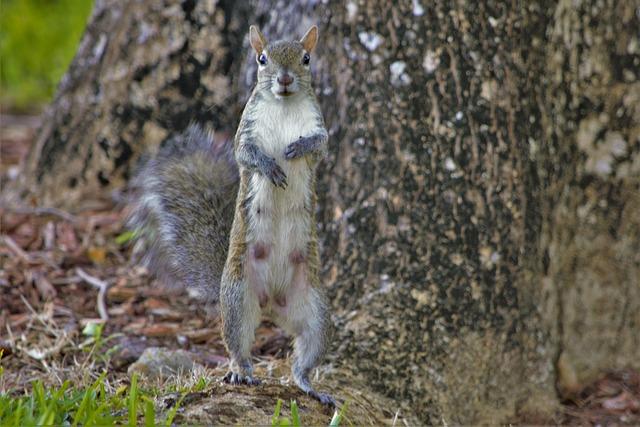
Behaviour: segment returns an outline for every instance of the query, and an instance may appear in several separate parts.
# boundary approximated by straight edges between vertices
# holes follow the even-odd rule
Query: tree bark
[[[240,61],[233,60],[241,51],[246,29],[244,23],[250,5],[232,1],[147,1],[125,2],[110,0],[97,0],[91,17],[75,58],[61,83],[27,163],[26,173],[18,188],[36,195],[40,203],[73,207],[86,195],[122,188],[142,156],[154,152],[166,137],[184,128],[192,121],[203,123],[217,130],[223,138],[233,131],[242,107],[237,100],[237,87],[240,74]]]
[[[193,120],[210,125],[223,137],[233,133],[254,77],[255,66],[245,37],[249,24],[258,22],[268,39],[300,37],[312,21],[320,25],[319,51],[313,56],[317,89],[330,133],[330,155],[319,171],[320,217],[325,282],[329,288],[339,330],[332,359],[362,375],[376,389],[410,406],[427,423],[468,423],[486,420],[507,420],[519,412],[551,410],[558,386],[563,393],[603,369],[619,366],[640,367],[640,287],[640,166],[639,1],[434,1],[300,2],[166,1],[144,0],[136,2],[98,1],[78,53],[50,109],[20,189],[31,191],[45,203],[72,206],[85,194],[122,188],[139,158]]]
[[[545,66],[540,93],[543,150],[536,165],[543,189],[543,226],[540,238],[544,267],[543,283],[556,291],[557,325],[553,335],[557,336],[560,373],[558,380],[561,388],[571,388],[570,380],[574,373],[579,381],[592,377],[606,366],[639,366],[640,334],[640,175],[640,49],[639,41],[640,1],[609,1],[602,2],[581,2],[561,1],[554,7],[553,18],[546,30]]]

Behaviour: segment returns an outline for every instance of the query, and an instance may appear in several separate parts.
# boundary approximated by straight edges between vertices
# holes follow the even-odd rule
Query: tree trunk
[[[339,331],[332,359],[360,374],[376,389],[406,404],[426,422],[469,423],[484,420],[507,420],[518,412],[549,410],[556,396],[556,384],[564,392],[603,369],[629,365],[640,368],[640,286],[640,82],[639,1],[419,1],[316,2],[168,1],[143,0],[136,2],[98,1],[77,55],[48,114],[20,189],[33,191],[44,203],[72,206],[85,194],[122,188],[139,158],[193,120],[208,124],[223,136],[233,134],[256,71],[246,38],[249,23],[258,23],[268,38],[300,37],[312,21],[319,24],[321,37],[314,63],[317,89],[330,133],[330,156],[320,169],[320,217],[325,281],[330,290]]]

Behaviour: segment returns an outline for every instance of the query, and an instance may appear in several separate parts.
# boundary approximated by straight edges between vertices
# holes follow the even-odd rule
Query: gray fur
[[[292,372],[293,380],[299,388],[322,403],[335,405],[334,399],[328,394],[318,392],[312,387],[309,377],[311,372],[322,360],[327,350],[332,336],[333,328],[330,318],[329,307],[323,294],[316,304],[316,308],[320,322],[309,322],[301,333],[297,335],[294,341],[294,361],[292,367]]]
[[[269,178],[274,185],[285,189],[287,185],[287,178],[281,167],[276,162],[274,158],[268,156],[260,150],[255,143],[253,135],[255,123],[247,117],[259,104],[262,98],[259,92],[255,90],[248,102],[236,135],[235,150],[235,157],[238,165],[250,171],[255,171]]]
[[[151,270],[167,285],[179,285],[194,288],[210,303],[218,302],[220,278],[227,254],[229,233],[233,216],[234,202],[238,187],[238,172],[233,156],[230,143],[215,144],[212,136],[197,125],[191,125],[186,131],[167,141],[158,154],[144,165],[133,181],[134,199],[128,225],[136,233],[137,245],[145,250],[144,260]]]
[[[236,151],[236,159],[239,164],[249,170],[254,170],[269,178],[274,185],[285,189],[287,185],[286,175],[277,163],[275,159],[264,154],[254,143],[248,142],[243,142]]]
[[[230,353],[232,364],[231,376],[227,376],[226,380],[235,384],[241,383],[252,384],[259,383],[253,376],[253,368],[251,360],[251,347],[253,343],[256,329],[259,325],[261,319],[259,315],[251,315],[251,313],[258,314],[258,310],[247,308],[247,305],[258,304],[248,293],[244,283],[224,277],[222,282],[226,284],[224,292],[221,292],[221,299],[220,304],[223,323],[222,327],[228,352]]]
[[[300,139],[290,144],[285,151],[285,158],[290,160],[302,157],[308,154],[312,154],[323,157],[327,154],[327,143],[328,136],[325,131],[324,133],[320,133],[307,137],[300,137]]]

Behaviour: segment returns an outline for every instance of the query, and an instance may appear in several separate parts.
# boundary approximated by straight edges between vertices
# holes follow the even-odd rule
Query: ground
[[[19,206],[0,206],[0,345],[3,372],[0,377],[0,391],[18,397],[39,379],[47,386],[59,387],[66,378],[76,385],[93,383],[105,370],[107,385],[115,391],[121,385],[130,385],[131,378],[127,370],[147,348],[182,349],[199,368],[196,375],[183,375],[155,384],[160,390],[157,396],[161,403],[171,399],[180,384],[189,386],[176,420],[194,422],[234,422],[239,407],[248,416],[269,421],[278,398],[298,401],[306,423],[329,421],[332,413],[288,385],[288,356],[291,351],[291,341],[278,329],[265,321],[259,329],[253,353],[258,360],[258,373],[268,378],[260,388],[231,388],[219,381],[228,364],[216,315],[208,315],[198,302],[181,290],[163,287],[142,267],[137,264],[124,223],[126,208],[121,194],[108,194],[83,201],[73,213],[40,207],[34,199]],[[551,418],[523,413],[516,423],[640,424],[640,373],[628,370],[608,372],[591,384],[584,384],[571,396],[564,396],[557,414]],[[320,387],[336,394],[339,399],[355,402],[349,418],[356,423],[386,421],[393,423],[398,411],[389,400],[382,405],[358,392],[357,379],[344,383],[345,373],[329,365],[319,371]],[[20,167],[39,125],[39,117],[3,116],[0,132],[0,173],[4,183],[20,176]],[[96,325],[104,325],[100,333],[96,334]]]

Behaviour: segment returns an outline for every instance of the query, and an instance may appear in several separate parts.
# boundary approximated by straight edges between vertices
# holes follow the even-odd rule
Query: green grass
[[[187,386],[178,389],[180,397],[164,417],[158,417],[154,407],[155,398],[163,394],[158,388],[143,389],[139,387],[137,373],[132,377],[129,386],[123,385],[116,389],[108,384],[106,369],[101,374],[91,385],[72,387],[70,381],[65,381],[60,387],[46,388],[41,380],[33,382],[30,389],[19,395],[15,392],[9,393],[0,393],[0,426],[47,425],[68,425],[72,426],[99,425],[123,425],[136,426],[141,416],[145,426],[171,425],[186,394],[193,390]],[[115,336],[102,337],[104,324],[88,323],[82,334],[88,338],[78,346],[88,353],[88,357],[105,363],[110,351],[104,352],[103,345]],[[207,385],[206,379],[201,378],[192,389],[200,390]],[[4,372],[0,367],[0,378]]]
[[[75,53],[93,4],[93,0],[0,0],[0,94],[2,104],[14,109],[28,109],[48,102],[52,97],[59,81],[66,70]]]
[[[131,230],[124,232],[117,236],[116,235],[115,242],[119,245],[123,245],[128,243],[132,241],[140,235],[141,233]]]
[[[283,402],[281,399],[278,399],[274,413],[272,417],[272,427],[287,427],[291,426],[296,427],[300,427],[301,425],[298,412],[297,402],[293,400],[290,402],[291,410],[291,417],[285,417],[280,414]]]
[[[341,406],[340,411],[335,411],[329,425],[329,427],[339,427],[343,419],[346,419],[346,416],[345,416],[348,405],[348,401]],[[351,422],[348,423],[351,425]]]
[[[113,415],[123,408],[124,400],[118,392],[110,396],[105,392],[104,381],[105,373],[89,387],[83,390],[69,390],[69,382],[65,382],[60,388],[46,390],[40,380],[33,383],[31,392],[24,396],[14,397],[4,394],[0,396],[0,425],[7,426],[36,425],[93,425],[97,424],[110,425],[123,422],[122,416]]]
[[[283,402],[281,399],[278,399],[271,421],[272,427],[299,427],[303,425],[300,419],[298,406],[296,400],[291,400],[290,405],[291,416],[288,417],[281,415],[281,411]],[[345,418],[345,414],[348,404],[344,403],[339,411],[335,411],[333,416],[329,424],[329,427],[339,427],[341,422]]]
[[[80,425],[123,425],[136,426],[141,415],[146,426],[171,425],[186,392],[169,411],[165,417],[157,417],[155,410],[153,393],[138,387],[137,376],[132,377],[130,386],[120,387],[113,393],[107,393],[105,385],[106,371],[93,384],[84,389],[72,389],[68,381],[58,388],[46,389],[41,381],[34,382],[31,391],[22,396],[16,397],[0,393],[0,426],[46,425],[69,425],[74,427]]]
[[[177,401],[163,417],[156,414],[155,399],[159,394],[157,389],[144,389],[139,387],[137,374],[133,376],[129,386],[121,386],[111,393],[107,392],[106,370],[89,387],[74,389],[67,380],[58,388],[46,388],[41,381],[35,381],[30,391],[21,396],[13,396],[7,393],[0,394],[0,425],[9,427],[28,425],[67,425],[72,427],[98,425],[105,426],[122,425],[135,426],[143,423],[147,427],[160,425],[171,426],[187,392],[194,390],[183,389]],[[299,427],[304,425],[301,421],[297,404],[293,399],[290,403],[290,417],[281,414],[283,401],[279,398],[272,417],[272,427]],[[347,406],[345,403],[340,410],[335,412],[328,426],[338,427],[343,419]]]

